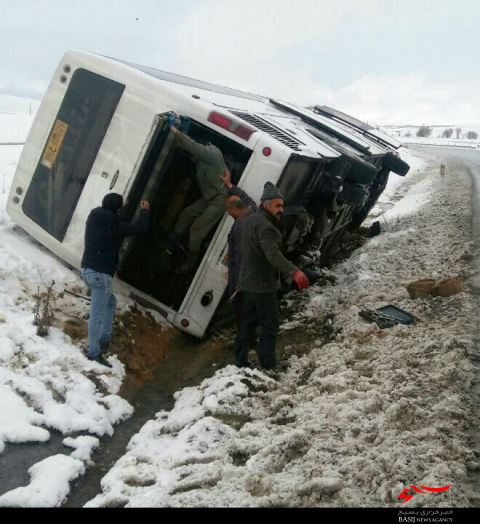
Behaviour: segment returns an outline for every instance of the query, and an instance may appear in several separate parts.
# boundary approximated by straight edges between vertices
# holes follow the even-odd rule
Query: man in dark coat
[[[249,216],[257,210],[257,205],[254,200],[250,198],[248,194],[231,182],[231,172],[227,169],[221,179],[228,191],[229,195],[224,204],[225,210],[235,221],[230,231],[228,238],[228,295],[233,304],[236,314],[237,328],[238,330],[243,316],[244,302],[244,295],[238,288],[238,280],[241,263],[241,236],[245,220]]]
[[[284,197],[270,181],[264,185],[260,209],[246,218],[243,228],[241,245],[242,259],[238,283],[239,289],[244,292],[245,300],[242,322],[235,341],[235,364],[240,367],[248,366],[248,343],[252,330],[257,323],[262,330],[257,349],[261,367],[265,369],[275,369],[277,364],[275,346],[279,328],[279,315],[277,293],[280,288],[280,275],[287,280],[293,280],[298,289],[305,289],[309,284],[307,276],[282,254],[282,236],[280,230],[280,219],[283,212]]]
[[[116,299],[112,291],[112,278],[116,270],[120,248],[123,240],[127,236],[137,236],[145,233],[148,229],[150,205],[148,201],[140,201],[141,212],[138,221],[134,224],[123,221],[118,214],[123,206],[123,197],[116,193],[109,193],[103,198],[102,206],[91,210],[87,220],[85,234],[85,246],[81,264],[82,278],[91,291],[91,302],[88,326],[88,338],[89,346],[87,358],[106,366],[111,367],[110,363],[103,358],[102,354],[108,347],[110,341],[116,304]]]

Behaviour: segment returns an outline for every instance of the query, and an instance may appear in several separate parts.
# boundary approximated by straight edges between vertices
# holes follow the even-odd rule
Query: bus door
[[[122,248],[118,273],[118,278],[175,311],[179,309],[192,282],[196,269],[188,274],[181,274],[175,270],[184,262],[188,247],[188,230],[181,240],[179,247],[172,252],[169,238],[183,209],[200,199],[202,195],[196,176],[196,158],[180,141],[176,140],[168,124],[168,113],[159,116],[158,124],[127,198],[126,220],[135,219],[140,200],[148,200],[151,205],[151,225],[148,233],[142,237],[134,237],[126,240]],[[222,151],[226,166],[230,169],[234,183],[238,182],[252,153],[250,149],[237,143],[226,136],[196,121],[182,118],[182,122],[189,122],[188,127],[183,130],[191,139],[200,144],[212,143]],[[205,253],[218,226],[214,226],[205,239],[200,255]],[[203,256],[199,256],[196,268],[201,262]]]

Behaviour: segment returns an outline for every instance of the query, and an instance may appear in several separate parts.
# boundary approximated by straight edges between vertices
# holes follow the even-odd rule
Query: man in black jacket
[[[110,363],[103,358],[102,351],[106,350],[110,342],[112,327],[116,304],[116,299],[112,291],[112,278],[116,270],[120,248],[123,240],[127,236],[135,236],[144,234],[148,229],[150,205],[148,201],[140,201],[140,216],[137,222],[133,224],[125,222],[120,218],[119,213],[123,206],[123,197],[116,193],[109,193],[103,198],[102,206],[91,210],[87,220],[85,234],[85,246],[81,264],[82,270],[82,278],[91,291],[91,303],[88,327],[88,338],[89,346],[87,358],[111,368]]]

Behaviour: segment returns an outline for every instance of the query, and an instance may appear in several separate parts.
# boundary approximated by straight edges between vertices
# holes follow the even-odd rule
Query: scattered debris
[[[390,328],[398,324],[403,324],[408,325],[414,323],[415,319],[412,315],[401,309],[391,305],[387,305],[375,310],[369,309],[364,309],[359,312],[360,317],[369,322],[375,322],[381,329]]]
[[[370,225],[369,232],[369,237],[372,238],[378,236],[381,232],[381,226],[380,221],[375,221]]]
[[[377,310],[367,309],[360,310],[358,314],[361,318],[369,322],[373,322],[377,324],[381,328],[379,329],[384,329],[393,327],[399,323],[397,319],[382,313]]]
[[[424,279],[413,282],[407,285],[407,290],[411,299],[421,298],[429,295],[445,297],[451,296],[459,293],[463,291],[463,283],[461,279],[457,277],[452,277],[436,283],[434,279]]]
[[[415,281],[407,285],[407,290],[411,299],[422,298],[420,297],[425,297],[430,294],[433,289],[435,285],[435,279],[424,279],[422,280]]]
[[[443,280],[436,285],[432,291],[432,295],[436,296],[447,297],[457,294],[463,291],[463,283],[460,278],[456,277]]]
[[[37,335],[43,337],[47,335],[54,319],[54,315],[53,311],[52,302],[54,302],[53,289],[55,282],[53,280],[50,286],[46,286],[46,293],[40,293],[40,289],[38,286],[37,291],[36,302],[33,310],[34,316],[33,325],[37,326]]]
[[[63,292],[75,297],[80,298],[89,302],[91,301],[91,298],[75,292],[69,290],[65,288]]]
[[[388,316],[398,320],[399,323],[407,325],[411,324],[415,322],[415,317],[409,313],[395,306],[391,305],[387,305],[377,309],[381,313]]]

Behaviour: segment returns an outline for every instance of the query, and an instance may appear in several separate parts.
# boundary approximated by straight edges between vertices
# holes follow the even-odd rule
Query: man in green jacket
[[[184,264],[178,269],[178,273],[188,274],[195,268],[203,242],[212,228],[220,219],[224,212],[224,202],[228,193],[220,178],[224,175],[226,168],[223,155],[219,148],[211,144],[205,145],[198,143],[174,127],[170,130],[176,134],[175,140],[178,145],[192,154],[196,161],[196,177],[202,196],[181,212],[173,231],[177,240],[189,229],[188,255]]]
[[[261,327],[261,335],[256,350],[263,369],[275,369],[277,364],[275,346],[279,328],[279,312],[277,294],[280,288],[280,276],[294,281],[298,289],[308,288],[309,282],[305,274],[281,254],[282,237],[278,224],[283,213],[284,197],[271,182],[267,182],[264,187],[259,210],[246,218],[243,227],[241,242],[242,258],[238,286],[245,296],[243,319],[235,341],[235,364],[239,367],[250,367],[247,357],[250,334],[256,323]]]

